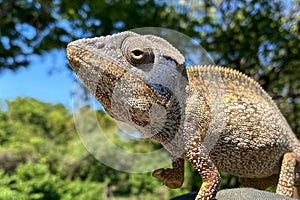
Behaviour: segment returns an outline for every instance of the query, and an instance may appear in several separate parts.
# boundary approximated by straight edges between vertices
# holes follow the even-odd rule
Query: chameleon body
[[[214,199],[220,183],[220,176],[219,171],[224,171],[240,177],[242,182],[246,186],[262,189],[277,184],[277,193],[289,196],[297,196],[297,174],[300,146],[299,142],[276,105],[265,91],[254,80],[239,72],[232,69],[215,66],[192,66],[184,67],[184,58],[181,53],[164,39],[151,35],[141,35],[128,31],[117,34],[77,40],[68,44],[67,49],[67,55],[72,68],[87,87],[96,97],[112,117],[136,127],[143,135],[161,143],[173,156],[172,168],[155,170],[152,174],[170,188],[180,188],[184,178],[184,160],[187,159],[202,177],[203,182],[196,199]]]

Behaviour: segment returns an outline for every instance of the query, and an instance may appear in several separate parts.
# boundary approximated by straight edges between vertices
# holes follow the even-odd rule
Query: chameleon
[[[244,186],[262,189],[277,184],[276,194],[297,197],[299,188],[299,162],[300,143],[274,101],[255,80],[234,69],[212,65],[205,65],[185,66],[185,57],[165,39],[149,34],[142,35],[129,31],[125,31],[117,34],[90,38],[83,38],[70,42],[67,46],[67,57],[71,67],[80,79],[102,105],[108,114],[115,119],[133,126],[139,130],[142,135],[160,143],[172,156],[172,167],[156,169],[152,175],[170,188],[180,188],[184,180],[184,161],[187,160],[196,170],[202,178],[202,184],[195,200],[214,199],[219,188],[221,179],[220,170],[239,177]]]

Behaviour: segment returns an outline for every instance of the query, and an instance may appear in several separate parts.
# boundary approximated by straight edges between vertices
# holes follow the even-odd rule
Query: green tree
[[[55,48],[64,49],[69,42],[77,38],[109,34],[137,27],[152,26],[157,26],[172,27],[175,29],[181,29],[178,23],[178,19],[187,20],[184,14],[176,15],[173,10],[167,9],[167,2],[158,2],[153,0],[133,1],[134,0],[126,1],[121,0],[111,1],[94,1],[90,0],[86,1],[75,0],[43,1],[35,0],[31,1],[27,0],[0,0],[0,27],[6,27],[1,29],[0,34],[0,70],[7,69],[15,70],[22,66],[27,66],[30,62],[34,55],[41,55],[45,52]]]
[[[0,184],[0,199],[39,199],[57,200],[59,199],[68,200],[79,199],[77,200],[85,199],[98,200],[99,196],[103,195],[103,184],[96,182],[92,182],[87,180],[83,181],[78,179],[74,180],[63,179],[58,173],[54,174],[47,163],[30,163],[21,164],[17,167],[16,171],[13,175],[9,176],[2,171],[0,171],[0,175],[1,179]]]
[[[0,111],[0,162],[1,170],[0,175],[1,179],[0,184],[0,199],[80,199],[84,196],[91,197],[88,199],[99,199],[99,194],[103,194],[103,184],[98,181],[91,181],[85,177],[81,176],[84,169],[79,168],[77,172],[72,170],[84,159],[82,156],[86,156],[91,157],[80,142],[75,130],[71,113],[63,106],[59,104],[44,103],[30,98],[17,98],[14,100],[5,102],[5,109]],[[74,173],[77,179],[72,180]],[[88,166],[92,163],[91,161],[85,164]],[[87,186],[90,190],[87,195]]]
[[[148,173],[136,174],[121,172],[104,165],[96,159],[85,149],[78,136],[73,123],[72,114],[63,106],[59,104],[44,103],[31,98],[19,98],[13,100],[8,100],[2,103],[4,109],[0,110],[0,164],[1,168],[0,173],[0,199],[83,199],[84,197],[90,199],[99,199],[99,196],[107,197],[112,194],[122,196],[129,196],[133,195],[141,198],[145,198],[150,195],[152,198],[156,195],[170,195],[170,190],[165,189],[153,194],[151,193],[162,185]],[[95,113],[100,125],[105,131],[109,137],[116,145],[125,150],[133,152],[145,152],[153,150],[159,146],[150,142],[139,142],[136,140],[120,137],[119,130],[114,122],[107,114],[102,111],[95,111],[87,107],[81,109],[84,118],[88,118],[91,112]],[[123,159],[110,154],[107,156],[115,156],[118,161]],[[89,128],[93,131],[93,126]],[[109,152],[101,152],[106,154]],[[96,141],[96,146],[99,146]]]

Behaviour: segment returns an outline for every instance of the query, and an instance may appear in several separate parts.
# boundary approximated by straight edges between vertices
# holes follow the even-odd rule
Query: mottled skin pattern
[[[170,188],[180,188],[184,178],[184,159],[188,160],[202,177],[203,182],[196,199],[213,199],[220,184],[220,170],[239,176],[244,185],[261,189],[277,184],[277,193],[289,196],[297,196],[299,187],[298,178],[298,167],[300,144],[284,118],[275,104],[263,89],[253,80],[235,70],[214,66],[197,66],[183,67],[184,59],[180,52],[163,39],[150,35],[139,35],[129,31],[109,36],[78,40],[69,44],[67,48],[67,55],[72,68],[87,87],[101,103],[112,117],[136,127],[143,135],[161,143],[173,156],[172,169],[158,169],[153,172],[153,176],[157,178]]]

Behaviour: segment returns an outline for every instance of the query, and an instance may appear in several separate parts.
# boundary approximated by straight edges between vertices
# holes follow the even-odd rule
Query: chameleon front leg
[[[300,152],[290,152],[285,154],[282,161],[278,184],[277,186],[276,193],[292,197],[294,196],[295,197],[299,196],[300,187],[299,184],[299,177],[295,176],[298,175],[295,173],[299,173],[299,166],[300,156]]]
[[[194,140],[187,148],[186,157],[193,166],[201,176],[202,178],[202,184],[200,189],[195,200],[208,200],[215,199],[218,187],[219,187],[221,179],[220,175],[217,169],[213,163],[211,159],[210,159],[205,147],[201,144]]]
[[[156,170],[152,173],[152,176],[156,178],[162,182],[167,186],[170,188],[174,189],[179,188],[182,186],[184,179],[184,158],[173,158],[172,163],[172,168],[169,168],[165,169],[161,168]]]

